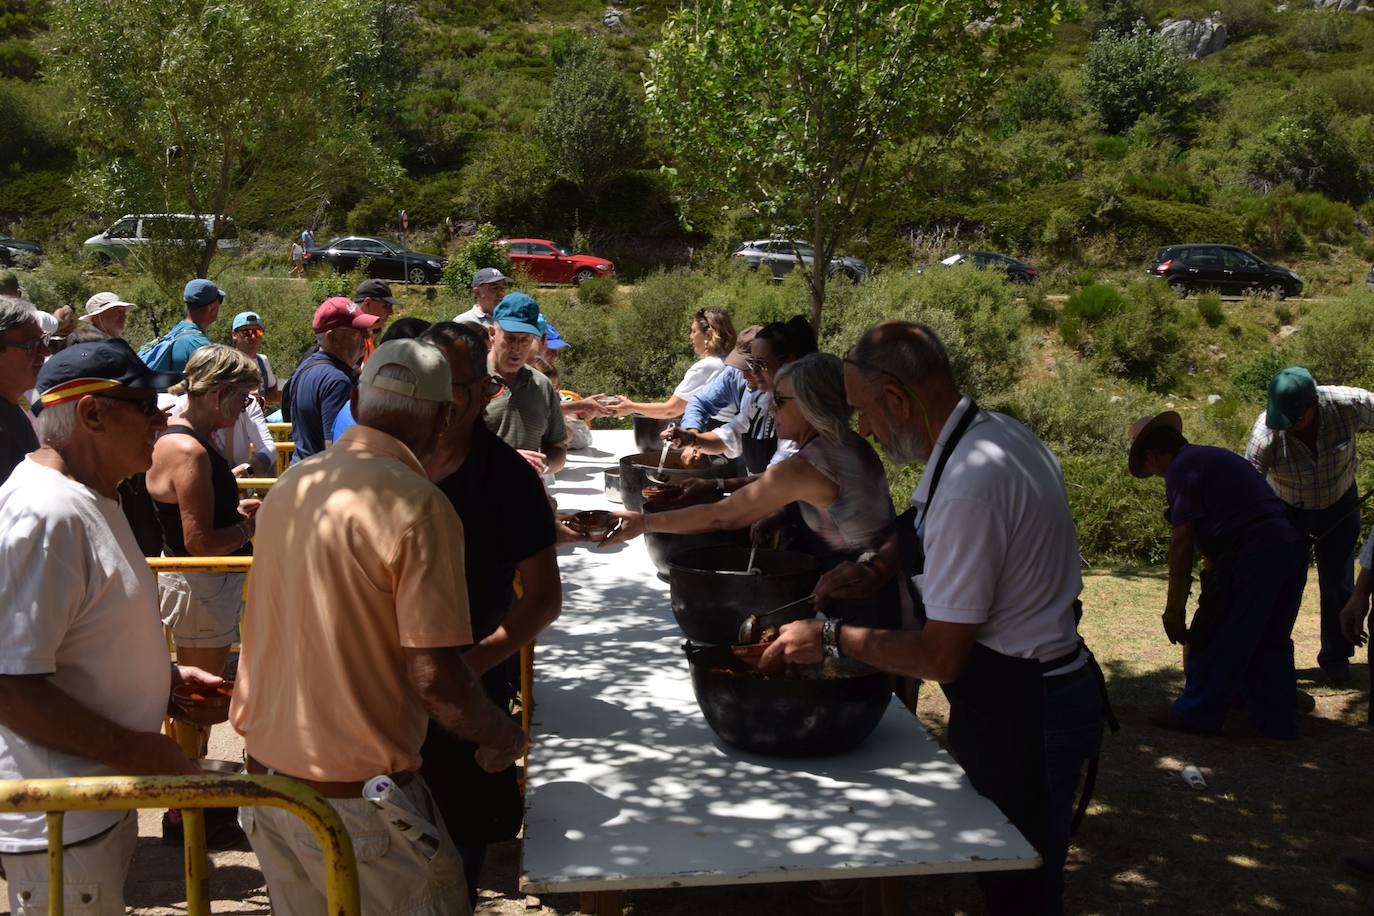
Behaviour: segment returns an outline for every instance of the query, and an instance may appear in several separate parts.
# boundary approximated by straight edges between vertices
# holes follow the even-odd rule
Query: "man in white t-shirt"
[[[478,324],[489,331],[496,325],[492,316],[496,306],[505,296],[510,278],[497,269],[488,267],[476,270],[471,285],[475,302],[472,308],[454,318],[455,322],[462,323],[466,322]]]
[[[763,658],[813,663],[823,657],[853,657],[895,674],[939,681],[950,703],[948,746],[979,792],[994,801],[1043,856],[1040,870],[980,874],[987,909],[994,914],[1062,914],[1063,868],[1074,819],[1074,799],[1086,764],[1091,772],[1101,742],[1105,689],[1099,669],[1076,632],[1081,582],[1078,542],[1060,466],[1051,452],[1025,427],[1005,415],[981,410],[957,389],[942,342],[928,326],[890,320],[873,326],[845,358],[846,396],[859,416],[859,432],[877,437],[889,459],[904,464],[926,463],[910,512],[897,519],[897,531],[876,554],[828,572],[816,586],[817,606],[824,610],[830,599],[868,597],[898,574],[910,583],[921,629],[885,630],[847,626],[835,619],[787,624]]]
[[[111,775],[178,775],[200,771],[160,729],[171,689],[181,683],[216,686],[221,678],[170,664],[159,618],[156,583],[115,496],[120,480],[149,469],[154,438],[166,427],[166,416],[156,407],[157,390],[181,380],[179,375],[152,373],[122,339],[70,346],[46,363],[37,379],[43,408],[39,421],[40,448],[25,458],[0,490],[0,648],[0,779],[25,779]],[[138,834],[135,811],[71,811],[64,818],[63,874],[66,899],[87,902],[82,913],[123,914],[123,884]],[[6,873],[11,913],[46,912],[48,893],[44,814],[0,813],[0,856]]]

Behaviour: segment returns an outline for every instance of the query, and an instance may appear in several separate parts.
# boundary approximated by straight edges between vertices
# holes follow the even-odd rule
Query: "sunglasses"
[[[16,341],[0,339],[0,349],[7,349],[11,348],[23,351],[32,354],[42,349],[46,352],[47,346],[46,341],[43,337],[39,337],[23,341]]]
[[[260,338],[264,336],[264,331],[260,328],[242,328],[234,332],[234,334],[243,336]]]
[[[91,397],[121,402],[132,406],[146,417],[151,418],[161,415],[165,412],[159,407],[157,397],[147,398],[131,398],[108,394],[95,394]]]
[[[760,357],[750,357],[745,360],[746,368],[754,372],[759,372],[768,369],[768,363]]]
[[[463,382],[454,383],[460,387],[482,383],[481,395],[488,401],[496,397],[507,386],[505,381],[500,376],[494,374],[486,376],[478,376]]]

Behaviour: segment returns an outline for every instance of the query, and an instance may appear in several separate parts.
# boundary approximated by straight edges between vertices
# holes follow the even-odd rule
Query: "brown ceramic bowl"
[[[565,523],[581,536],[590,540],[599,540],[605,537],[615,525],[617,520],[615,515],[611,512],[606,510],[587,510],[578,512],[565,520]]]
[[[172,690],[172,703],[178,712],[177,719],[200,725],[212,725],[227,721],[234,685],[233,681],[227,680],[218,686],[209,688],[197,685],[180,685]]]

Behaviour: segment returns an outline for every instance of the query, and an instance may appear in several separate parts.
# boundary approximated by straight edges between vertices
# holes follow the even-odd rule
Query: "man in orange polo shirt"
[[[462,523],[443,494],[427,480],[422,466],[452,414],[450,371],[441,350],[404,338],[380,345],[365,367],[352,406],[358,421],[332,448],[287,470],[259,509],[255,562],[243,627],[242,648],[230,721],[245,740],[249,772],[273,772],[299,779],[332,801],[351,837],[358,864],[363,913],[466,914],[470,911],[461,864],[428,790],[416,771],[429,717],[459,736],[478,743],[477,763],[496,773],[524,754],[527,742],[519,727],[491,702],[461,656],[461,648],[472,642],[466,597]],[[304,825],[279,808],[242,808],[241,823],[261,864],[276,915],[323,912],[323,860]],[[403,806],[440,829],[438,852],[406,838],[361,794],[364,781],[385,773],[403,794]]]

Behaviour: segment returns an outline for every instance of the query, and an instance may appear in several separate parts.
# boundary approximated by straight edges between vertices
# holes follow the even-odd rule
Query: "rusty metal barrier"
[[[325,889],[327,912],[333,916],[361,916],[356,860],[350,839],[335,810],[318,793],[287,777],[207,775],[150,777],[120,776],[0,781],[0,812],[44,812],[47,820],[49,916],[62,916],[64,908],[62,826],[65,811],[180,807],[187,811],[210,807],[271,806],[286,809],[301,818],[317,838],[325,858]],[[197,863],[187,856],[187,916],[210,916],[207,864],[203,855]]]

